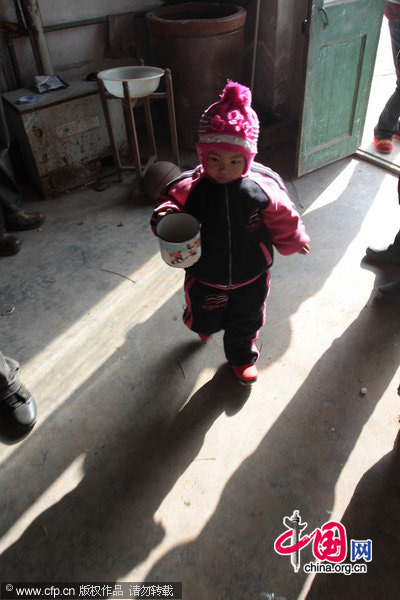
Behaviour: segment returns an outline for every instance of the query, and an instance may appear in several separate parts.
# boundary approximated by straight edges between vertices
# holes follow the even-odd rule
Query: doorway
[[[373,131],[380,114],[388,99],[394,91],[396,83],[396,76],[393,61],[388,20],[383,18],[371,89],[361,144],[357,154],[364,159],[369,161],[400,175],[400,140],[393,138],[393,147],[393,152],[387,155],[379,153],[374,147],[373,142]]]
[[[306,75],[298,139],[298,149],[296,161],[296,168],[298,177],[344,157],[352,155],[358,150],[363,130],[382,23],[384,4],[371,0],[354,0],[347,2],[336,0],[325,0],[321,6],[321,0],[309,0],[309,22],[314,25],[309,27]]]

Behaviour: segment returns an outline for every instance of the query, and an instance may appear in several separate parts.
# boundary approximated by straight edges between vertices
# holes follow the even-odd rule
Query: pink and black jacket
[[[158,205],[152,214],[151,223],[154,234],[158,218],[158,213],[168,208],[189,213],[196,217],[201,224],[201,240],[202,254],[199,261],[187,269],[187,272],[200,281],[209,285],[222,288],[234,288],[251,282],[269,269],[273,262],[273,245],[283,256],[298,252],[309,240],[304,224],[289,197],[285,186],[279,175],[263,165],[253,162],[248,174],[240,179],[226,185],[215,183],[206,176],[201,165],[190,171],[186,171],[164,189]]]

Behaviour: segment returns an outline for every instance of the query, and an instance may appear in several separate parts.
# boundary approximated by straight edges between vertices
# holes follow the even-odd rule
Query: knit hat
[[[199,140],[196,147],[200,160],[204,168],[206,164],[209,152],[217,149],[240,153],[245,157],[246,165],[243,175],[247,173],[257,152],[257,142],[259,131],[259,123],[257,115],[251,107],[251,92],[249,88],[238,83],[228,80],[219,100],[207,108],[200,119],[199,134]]]

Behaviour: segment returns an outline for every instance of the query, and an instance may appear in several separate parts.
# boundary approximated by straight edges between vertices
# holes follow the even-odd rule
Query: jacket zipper
[[[228,193],[225,185],[225,199],[227,216],[228,232],[228,289],[230,289],[232,285],[232,255],[231,251],[232,247],[231,240],[231,223],[229,211],[229,204]]]

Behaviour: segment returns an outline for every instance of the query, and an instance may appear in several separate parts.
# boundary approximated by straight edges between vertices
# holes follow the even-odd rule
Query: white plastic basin
[[[156,91],[159,85],[161,77],[164,75],[164,70],[156,67],[146,66],[127,66],[114,68],[102,71],[96,75],[102,80],[107,91],[114,96],[120,98],[124,98],[123,81],[127,81],[129,92],[131,98],[139,98],[144,97]]]

